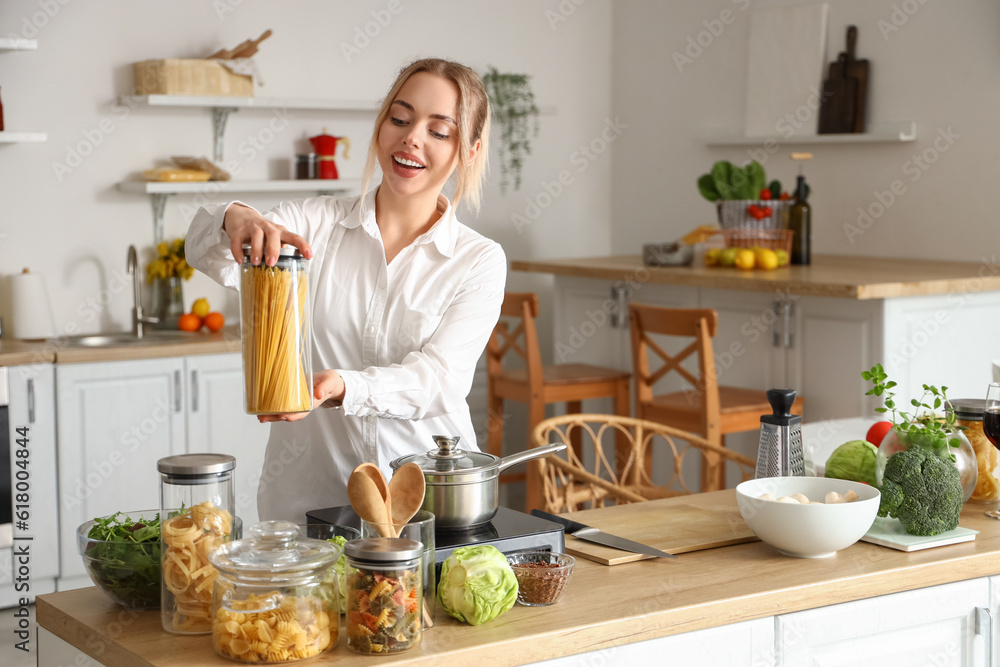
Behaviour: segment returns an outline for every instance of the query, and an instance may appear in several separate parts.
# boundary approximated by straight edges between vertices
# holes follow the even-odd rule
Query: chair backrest
[[[536,447],[555,442],[570,444],[573,439],[582,441],[579,454],[570,446],[562,453],[538,459],[542,479],[545,511],[557,513],[605,506],[610,503],[623,504],[698,492],[691,485],[697,480],[706,456],[718,457],[726,468],[735,469],[741,481],[754,478],[755,460],[712,443],[697,435],[662,424],[636,418],[594,414],[568,414],[547,419],[538,424],[533,433],[531,446]],[[656,466],[651,474],[643,463],[651,458]],[[621,457],[623,442],[627,443],[628,453]]]
[[[515,352],[523,361],[527,370],[527,378],[534,389],[540,390],[542,379],[542,363],[535,321],[539,313],[539,300],[535,293],[505,292],[499,320],[495,326],[486,347],[488,375],[492,378],[502,374],[504,359],[509,352]]]
[[[676,372],[692,386],[688,393],[692,400],[700,402],[703,419],[703,433],[710,442],[720,443],[720,407],[718,386],[711,339],[718,330],[718,315],[713,309],[679,309],[629,303],[629,313],[636,401],[639,408],[639,415],[643,416],[642,405],[652,400],[654,393],[653,386],[670,372]],[[693,338],[691,343],[675,354],[668,354],[654,339],[652,334]],[[692,354],[697,354],[699,375],[695,376],[680,364]],[[658,367],[652,369],[651,356]]]

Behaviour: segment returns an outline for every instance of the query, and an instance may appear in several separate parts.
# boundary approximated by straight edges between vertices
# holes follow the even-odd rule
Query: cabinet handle
[[[628,328],[628,301],[630,294],[630,289],[626,286],[611,286],[611,299],[615,304],[615,309],[610,315],[610,323],[612,328]]]
[[[977,607],[975,610],[975,634],[983,638],[984,656],[983,664],[988,667],[993,664],[992,645],[992,616],[988,607]]]
[[[793,348],[793,334],[791,330],[791,324],[790,319],[794,306],[791,302],[787,304],[783,304],[783,317],[784,347],[789,348]]]
[[[772,347],[781,347],[783,344],[782,333],[776,327],[772,333]],[[784,309],[784,303],[780,300],[775,299],[772,304],[772,309],[776,316],[780,316],[783,315]]]
[[[196,369],[191,371],[191,386],[192,404],[191,409],[193,413],[198,411],[199,396],[198,377],[198,372]]]
[[[182,408],[181,397],[181,374],[180,370],[174,370],[174,408],[175,412],[181,412]]]
[[[28,413],[28,421],[31,425],[35,423],[35,403],[34,380],[29,378],[27,381]]]

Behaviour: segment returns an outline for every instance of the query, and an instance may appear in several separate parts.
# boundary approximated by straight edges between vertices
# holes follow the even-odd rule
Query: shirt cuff
[[[360,371],[349,371],[337,370],[344,382],[345,388],[345,392],[341,407],[346,415],[358,415],[370,396],[367,383],[362,379]]]

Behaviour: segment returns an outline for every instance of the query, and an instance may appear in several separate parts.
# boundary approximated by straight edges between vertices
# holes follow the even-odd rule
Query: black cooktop
[[[564,535],[562,526],[544,519],[501,506],[492,521],[470,531],[435,531],[435,561],[441,564],[456,548],[478,544],[491,544],[505,554],[529,550],[564,552]],[[342,525],[360,528],[360,519],[351,506],[337,507],[313,510],[306,513],[308,522]]]

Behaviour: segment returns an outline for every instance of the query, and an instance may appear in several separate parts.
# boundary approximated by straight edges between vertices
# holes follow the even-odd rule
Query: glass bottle
[[[794,199],[789,211],[789,228],[793,233],[790,263],[794,265],[809,265],[811,251],[811,208],[808,203],[805,179],[803,175],[798,175]]]
[[[236,532],[234,475],[236,460],[230,455],[205,453],[177,455],[160,459],[156,465],[161,478],[160,495],[162,585],[161,608],[162,627],[167,631],[180,634],[206,634],[212,630],[211,618],[212,598],[217,571],[208,561],[208,555],[217,547],[233,539]]]

